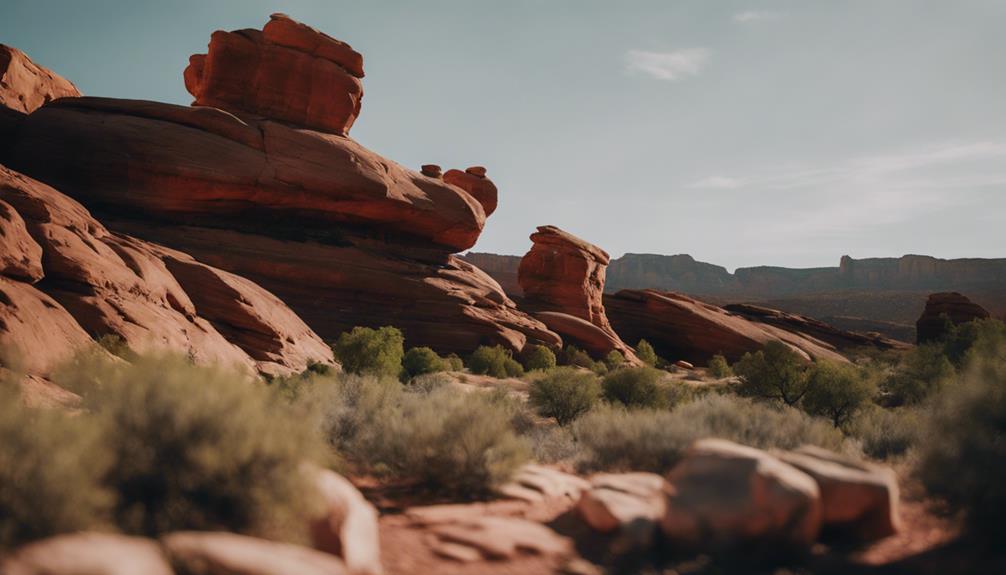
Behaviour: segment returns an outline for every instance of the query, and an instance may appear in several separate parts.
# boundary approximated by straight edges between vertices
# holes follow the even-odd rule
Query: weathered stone
[[[148,539],[103,533],[84,532],[45,539],[28,545],[17,550],[0,564],[0,574],[9,575],[172,575],[173,571],[164,557],[158,544]]]
[[[342,575],[348,573],[340,559],[327,553],[303,547],[224,532],[177,532],[165,536],[161,539],[164,548],[172,563],[188,575]]]
[[[652,544],[660,521],[665,514],[666,504],[665,498],[666,482],[661,476],[650,473],[597,474],[590,479],[591,488],[583,493],[577,505],[577,511],[586,524],[596,531],[603,533],[615,533],[619,537],[613,549],[622,552],[647,548]]]
[[[989,312],[960,293],[953,292],[931,294],[928,298],[924,311],[916,323],[917,342],[921,344],[939,340],[946,335],[948,327],[958,325],[979,319],[990,318]]]
[[[24,113],[29,113],[55,99],[67,97],[77,97],[82,95],[72,83],[49,70],[36,64],[22,51],[0,43],[0,107],[4,107]]]
[[[348,480],[332,471],[308,466],[305,470],[309,475],[323,502],[321,514],[311,522],[311,534],[315,548],[341,557],[350,575],[382,575],[382,570],[377,511]]]

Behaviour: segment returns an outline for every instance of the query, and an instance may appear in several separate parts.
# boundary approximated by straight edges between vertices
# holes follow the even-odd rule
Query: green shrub
[[[599,376],[603,376],[607,374],[610,370],[608,364],[603,361],[599,361],[593,362],[589,367],[590,371]]]
[[[591,369],[594,365],[594,360],[584,351],[571,344],[567,344],[563,349],[560,355],[560,365],[581,367]]]
[[[779,341],[770,341],[758,352],[745,354],[733,367],[734,372],[740,377],[741,382],[737,389],[740,394],[751,397],[779,400],[791,407],[800,401],[807,389],[807,381],[804,362],[801,357],[787,345]]]
[[[557,360],[553,351],[544,345],[534,345],[525,351],[524,358],[524,366],[528,371],[541,370],[547,370],[553,368],[557,365]]]
[[[381,376],[398,377],[401,371],[404,352],[404,337],[399,329],[386,326],[378,329],[363,327],[354,327],[350,332],[341,334],[334,347],[335,354],[346,371],[352,373]]]
[[[882,460],[904,455],[917,445],[922,433],[923,416],[918,409],[907,407],[887,409],[874,405],[861,410],[848,424],[848,434],[860,442],[863,451],[867,456]]]
[[[178,530],[223,530],[296,538],[309,490],[299,469],[303,461],[321,461],[327,451],[311,419],[280,401],[261,384],[228,371],[193,366],[183,358],[138,358],[134,363],[116,366],[101,376],[102,385],[86,397],[87,418],[94,418],[102,430],[101,448],[111,454],[112,464],[103,481],[117,496],[113,519],[120,529],[128,533],[151,535]]]
[[[547,375],[532,382],[529,392],[529,401],[541,416],[554,418],[560,425],[566,425],[592,409],[600,398],[602,388],[593,374],[569,367],[552,369]]]
[[[944,501],[954,510],[963,511],[968,526],[975,534],[1002,542],[1006,539],[1006,532],[1002,528],[1006,515],[1006,407],[1006,361],[1002,360],[1004,348],[999,350],[995,359],[975,358],[962,384],[946,388],[935,402],[935,409],[926,424],[926,433],[920,447],[918,476],[930,494]]]
[[[734,375],[734,373],[726,359],[722,354],[715,354],[709,361],[707,365],[707,371],[710,376],[719,379],[730,377]]]
[[[656,366],[658,362],[658,357],[652,345],[644,339],[642,339],[637,343],[635,351],[638,358],[645,363],[651,366]]]
[[[132,361],[138,358],[138,354],[131,349],[126,343],[121,336],[114,334],[105,334],[97,339],[96,343],[111,354],[127,361]]]
[[[351,462],[369,472],[415,482],[429,489],[464,496],[483,496],[494,486],[506,481],[528,458],[528,446],[513,432],[510,412],[497,399],[482,393],[460,394],[449,388],[434,389],[428,393],[409,393],[394,382],[368,378],[348,377],[334,382],[325,389],[326,394],[311,401],[322,400],[327,417],[326,425],[336,449]]]
[[[447,371],[451,368],[449,361],[441,357],[429,347],[415,347],[410,349],[405,354],[402,364],[405,374],[409,377],[414,377],[425,374]]]
[[[947,333],[942,343],[943,353],[955,367],[962,367],[973,355],[977,360],[1001,349],[1006,349],[1006,323],[1000,320],[992,318],[975,320],[954,326]]]
[[[626,360],[623,354],[617,350],[611,350],[605,357],[603,361],[609,370],[617,369],[625,365]]]
[[[486,375],[497,378],[516,377],[523,375],[523,367],[512,357],[512,353],[504,347],[498,345],[493,347],[485,346],[480,346],[470,356],[468,362],[468,368],[473,374]]]
[[[464,363],[461,357],[454,353],[450,353],[445,359],[448,365],[450,371],[462,371],[464,368]]]
[[[830,419],[836,428],[845,425],[856,413],[870,402],[877,392],[876,384],[866,371],[853,365],[822,360],[818,360],[809,370],[807,390],[800,405],[809,413]]]
[[[580,465],[585,470],[642,470],[665,474],[679,461],[685,449],[698,438],[717,437],[760,448],[792,449],[804,444],[818,445],[833,450],[851,449],[839,431],[826,421],[814,418],[794,408],[757,403],[733,396],[707,396],[670,411],[626,411],[620,409],[596,410],[578,419],[571,428],[582,448]]]
[[[897,368],[884,384],[885,390],[890,393],[895,403],[917,404],[936,393],[955,378],[956,372],[952,364],[944,354],[940,344],[926,344],[918,346],[905,354]]]
[[[618,403],[629,408],[662,408],[668,406],[668,397],[666,388],[660,383],[664,373],[651,367],[620,368],[607,374],[601,381],[605,399],[613,403]]]
[[[100,484],[111,462],[102,444],[98,426],[83,416],[71,417],[63,413],[24,407],[15,387],[1,386],[0,391],[0,553],[26,542],[58,534],[107,526],[113,500],[112,494]]]

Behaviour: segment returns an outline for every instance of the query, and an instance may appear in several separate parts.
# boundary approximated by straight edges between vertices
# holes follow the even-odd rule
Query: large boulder
[[[743,316],[681,294],[651,290],[622,290],[614,294],[605,294],[605,308],[615,330],[624,340],[635,341],[645,339],[653,345],[658,355],[672,361],[683,359],[693,364],[705,364],[714,355],[723,353],[729,361],[737,361],[744,353],[758,351],[769,341],[778,340],[786,344],[808,361],[812,359],[847,361],[833,345],[806,334],[787,330],[777,326],[753,321]]]
[[[0,563],[0,574],[9,575],[170,575],[174,573],[156,542],[147,539],[95,532],[83,532],[46,539],[25,546],[17,550]]]
[[[981,306],[971,301],[968,297],[956,292],[933,293],[929,296],[922,314],[916,324],[917,343],[921,344],[939,340],[946,335],[948,327],[990,317],[990,313]]]
[[[0,108],[7,108],[24,113],[29,113],[49,102],[59,98],[80,96],[80,93],[72,83],[51,71],[33,62],[23,51],[0,43]]]
[[[524,295],[523,306],[534,311],[561,314],[556,316],[539,316],[549,327],[573,342],[584,347],[593,355],[601,357],[614,350],[623,354],[630,363],[640,363],[631,348],[622,341],[612,328],[606,316],[602,297],[605,280],[605,271],[610,258],[604,250],[554,226],[540,226],[530,237],[533,247],[521,260],[518,272],[518,280]],[[568,318],[577,318],[597,329],[589,329]],[[598,331],[605,337],[598,337]]]
[[[312,540],[315,548],[341,557],[350,575],[381,575],[383,571],[381,560],[377,511],[349,481],[332,471],[308,466],[306,472],[319,493],[322,503],[320,513],[310,523]]]
[[[728,550],[748,549],[754,552],[772,554],[806,550],[815,541],[821,527],[822,511],[820,488],[811,476],[763,451],[719,439],[703,439],[694,443],[668,476],[667,507],[660,525],[670,544],[677,547]]]
[[[815,446],[805,446],[795,451],[778,454],[781,460],[810,475],[817,483],[821,492],[823,524],[825,528],[857,539],[869,541],[893,535],[900,529],[899,502],[899,489],[896,474],[892,469],[852,459]]]
[[[188,575],[341,575],[348,573],[340,559],[330,554],[304,547],[224,532],[176,532],[165,536],[161,539],[165,552],[179,571]]]
[[[184,73],[186,88],[195,98],[195,104],[261,115],[327,132],[346,135],[360,112],[363,90],[361,79],[363,74],[362,56],[348,45],[281,14],[273,14],[262,30],[247,29],[232,32],[216,31],[211,37],[207,54],[193,55]]]
[[[668,487],[663,477],[651,473],[635,472],[615,474],[599,474],[590,479],[590,489],[584,491],[577,504],[577,512],[586,524],[599,533],[612,533],[617,535],[615,550],[624,551],[647,548],[652,544],[660,522],[666,512],[665,493]]]

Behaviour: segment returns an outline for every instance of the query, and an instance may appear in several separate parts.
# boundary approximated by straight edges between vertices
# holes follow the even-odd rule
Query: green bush
[[[111,354],[127,361],[132,361],[138,358],[138,354],[131,349],[126,343],[121,336],[114,334],[105,334],[97,339],[96,343]]]
[[[668,406],[668,395],[666,387],[660,382],[664,373],[651,367],[620,368],[607,374],[601,381],[605,399],[613,403],[618,403],[629,408],[662,408]]]
[[[312,403],[322,402],[326,417],[326,425],[335,448],[350,462],[368,472],[414,482],[428,489],[463,496],[482,496],[494,486],[506,481],[528,458],[528,447],[513,431],[510,411],[489,394],[475,393],[460,394],[449,388],[438,388],[426,393],[409,393],[394,381],[382,381],[375,378],[343,377],[326,387],[323,395],[313,398]]]
[[[557,360],[553,351],[544,345],[534,345],[525,351],[524,358],[524,366],[528,371],[541,370],[547,370],[553,368],[557,365]]]
[[[498,345],[493,347],[485,346],[480,346],[470,356],[468,362],[468,368],[473,374],[486,375],[497,378],[516,377],[523,375],[523,368],[520,363],[514,360],[510,351]]]
[[[907,407],[888,409],[873,405],[860,411],[848,424],[848,434],[860,442],[863,452],[870,457],[882,460],[904,455],[917,445],[922,433],[923,416],[918,409]]]
[[[1000,349],[1006,349],[1006,323],[1000,320],[992,318],[975,320],[954,326],[947,333],[942,343],[943,353],[955,367],[960,367],[966,364],[970,358],[974,357],[979,360]]]
[[[618,369],[626,364],[626,360],[623,354],[617,350],[611,350],[605,357],[603,361],[609,370]]]
[[[954,380],[956,372],[952,364],[944,354],[942,346],[938,344],[926,344],[918,346],[905,354],[897,368],[884,384],[884,388],[892,397],[895,404],[918,404],[935,393]]]
[[[404,337],[399,329],[386,326],[378,329],[363,327],[354,327],[350,332],[341,334],[334,347],[335,354],[346,371],[351,373],[381,376],[398,377],[401,371],[404,352]]]
[[[658,357],[652,345],[644,339],[641,339],[636,346],[636,354],[639,359],[650,366],[656,366],[658,362]]]
[[[707,396],[670,411],[627,411],[619,409],[596,410],[578,419],[571,427],[582,449],[580,465],[584,470],[637,470],[666,473],[679,461],[685,449],[698,438],[717,437],[760,448],[792,449],[804,444],[812,444],[839,451],[851,449],[840,432],[825,420],[813,418],[794,408],[764,404],[733,396]]]
[[[29,541],[68,532],[105,527],[110,516],[113,496],[100,482],[112,463],[102,444],[98,426],[83,416],[71,417],[63,413],[25,408],[16,389],[11,386],[0,386],[0,553]]]
[[[734,372],[740,377],[741,382],[737,389],[741,395],[766,399],[777,399],[790,406],[797,404],[802,398],[807,389],[807,378],[805,372],[805,364],[801,357],[787,345],[779,341],[770,341],[758,352],[745,354],[733,367]]]
[[[719,379],[730,377],[734,375],[734,373],[726,359],[722,354],[715,354],[709,361],[707,365],[707,371],[710,376]]]
[[[571,344],[567,344],[563,349],[560,355],[560,365],[581,367],[591,369],[594,365],[594,360],[584,351]]]
[[[297,538],[310,489],[299,470],[303,461],[322,461],[328,451],[311,418],[293,410],[286,402],[277,401],[265,386],[229,371],[192,366],[185,358],[138,358],[134,363],[115,366],[97,378],[103,383],[86,397],[87,418],[93,418],[102,429],[101,449],[109,453],[112,461],[103,483],[118,496],[113,512],[116,525],[127,533],[151,535],[178,530],[221,530]]]
[[[807,390],[800,405],[809,413],[830,419],[836,428],[845,425],[860,410],[868,404],[877,392],[876,384],[866,371],[853,365],[823,360],[819,360],[809,369]]]
[[[406,352],[402,362],[402,366],[406,376],[410,377],[414,377],[425,374],[447,371],[451,369],[450,361],[441,357],[429,347],[415,347],[410,349]]]
[[[589,366],[590,371],[599,376],[604,376],[610,371],[609,367],[607,363],[601,360],[594,362]]]
[[[1006,515],[1006,407],[1006,363],[1003,359],[1005,347],[999,350],[994,358],[974,358],[962,384],[946,388],[934,403],[935,408],[926,425],[926,433],[920,447],[918,476],[930,494],[944,501],[954,510],[962,511],[969,527],[975,534],[1001,542],[1006,541],[1006,532],[1002,528]]]
[[[547,375],[532,382],[529,392],[529,401],[541,416],[554,418],[560,425],[566,425],[592,409],[597,403],[601,394],[601,387],[593,374],[569,367],[552,369]]]
[[[450,353],[445,359],[448,365],[450,371],[463,371],[464,367],[464,363],[461,357],[454,353]]]

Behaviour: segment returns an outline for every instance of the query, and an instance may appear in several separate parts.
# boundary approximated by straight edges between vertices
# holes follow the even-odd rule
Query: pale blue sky
[[[414,168],[426,162],[451,167],[484,164],[500,189],[500,205],[475,250],[523,254],[535,225],[556,224],[597,244],[616,256],[625,252],[684,253],[731,268],[757,264],[799,266],[836,265],[841,254],[863,257],[921,253],[945,257],[1006,257],[1006,7],[1005,1],[745,1],[429,0],[421,2],[310,0],[116,1],[1,0],[0,42],[12,44],[76,83],[85,94],[188,103],[181,76],[190,54],[204,51],[212,30],[262,26],[271,12],[282,11],[349,43],[365,56],[364,109],[351,135],[380,154]]]

